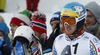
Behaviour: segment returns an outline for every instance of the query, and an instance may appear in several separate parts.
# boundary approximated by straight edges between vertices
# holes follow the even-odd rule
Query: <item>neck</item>
[[[73,34],[67,34],[65,30],[65,34],[72,40],[75,38],[79,37],[82,33],[83,35],[83,33],[85,29],[83,27],[81,28],[76,32]]]

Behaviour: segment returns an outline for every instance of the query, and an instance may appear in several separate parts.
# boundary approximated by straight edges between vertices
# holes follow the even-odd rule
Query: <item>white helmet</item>
[[[33,30],[29,27],[27,26],[21,26],[17,28],[14,35],[14,39],[13,46],[15,46],[16,42],[17,41],[18,41],[23,44],[25,43],[29,46],[31,46],[33,44],[36,37]],[[34,39],[34,37],[35,37],[35,38]]]

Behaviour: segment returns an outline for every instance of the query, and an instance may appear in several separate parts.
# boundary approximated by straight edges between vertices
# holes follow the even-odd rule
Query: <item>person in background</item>
[[[100,14],[99,16],[100,12],[100,6],[94,1],[92,2],[91,2],[85,5],[85,7],[87,11],[87,15],[84,27],[85,27],[85,31],[86,31],[96,36],[100,39]]]
[[[11,55],[11,49],[5,42],[2,38],[3,37],[0,37],[0,55]],[[0,30],[0,35],[1,35],[1,31]],[[2,33],[3,33],[3,32],[2,31]]]
[[[30,24],[30,20],[29,19],[26,15],[21,14],[17,14],[12,18],[11,19],[10,23],[11,31],[12,35],[13,35],[17,27],[24,25],[28,26]]]
[[[60,13],[62,12],[59,11],[57,12],[55,12],[52,17],[50,21],[50,24],[52,28],[52,33],[50,34],[50,38],[52,35],[52,37],[56,36],[55,37],[60,34],[63,33],[64,33],[64,28],[61,21],[60,20]],[[54,35],[54,33],[55,33],[55,34]]]
[[[3,17],[0,15],[0,22],[5,22]]]
[[[9,38],[7,34],[9,33],[9,29],[6,24],[5,22],[0,22],[0,31],[4,33],[4,37],[2,37],[7,45],[11,48],[11,43]]]
[[[45,22],[46,22],[46,15],[42,13],[39,12],[37,12],[32,16],[32,20],[31,22],[30,25],[29,25],[32,29],[37,37],[40,39],[41,42],[47,40],[47,27]],[[35,41],[35,43],[33,44],[33,50],[32,50],[32,54],[35,55],[39,54],[38,45],[37,42]],[[43,48],[43,44],[42,43],[41,44],[42,44],[42,48]],[[44,36],[41,35],[45,34]],[[41,39],[43,40],[41,41]],[[43,38],[43,39],[42,38]]]
[[[77,2],[71,2],[69,3],[68,3],[62,8],[61,13],[61,19],[60,19],[64,26],[65,30],[66,31],[62,34],[61,34],[58,36],[56,38],[53,45],[53,49],[52,51],[53,55],[98,55],[100,54],[99,50],[100,50],[99,46],[100,48],[100,44],[98,43],[100,43],[99,39],[95,36],[89,33],[84,30],[84,25],[85,19],[87,15],[87,13],[85,7],[81,4]]]
[[[14,41],[11,39],[13,39],[10,33],[11,32],[7,32],[7,34],[9,38],[11,43]],[[0,22],[5,22],[3,17],[0,15]],[[7,28],[8,30],[10,29],[8,28]]]
[[[17,14],[13,17],[12,18],[10,22],[10,25],[11,29],[12,37],[14,37],[14,34],[17,28],[20,26],[26,25],[27,27],[30,23],[30,22],[29,18],[25,15],[21,14]],[[15,46],[16,52],[17,55],[23,55],[23,49],[20,47],[22,47],[21,43],[20,43],[17,41]],[[11,54],[13,55],[13,51]]]
[[[6,34],[9,37],[11,43],[12,43],[12,41],[11,38],[12,38],[11,34],[10,35],[9,28],[7,27],[6,23],[5,23],[4,18],[0,15],[0,22],[4,22],[3,24],[3,26],[1,26],[3,28],[3,26],[7,28],[5,31],[6,31]],[[5,28],[4,29],[5,29]],[[7,30],[7,31],[6,30]]]
[[[52,49],[53,43],[56,37],[61,34],[64,33],[64,26],[63,26],[61,21],[58,23],[57,24],[54,30],[47,40],[46,39],[43,45],[43,54],[46,55],[51,55],[52,53]]]
[[[53,31],[57,23],[59,22],[60,18],[60,11],[56,12],[55,12],[50,20],[50,24],[52,28],[52,32]]]
[[[0,14],[2,12],[3,14],[6,4],[6,0],[0,0]]]
[[[29,12],[34,12],[38,11],[38,6],[39,0],[26,0],[27,8],[27,10],[31,11]]]
[[[46,40],[45,41],[43,45],[44,49],[43,47],[43,53],[47,55],[52,53],[52,48],[54,40],[57,36],[63,33],[64,33],[64,28],[61,21],[60,20],[60,13],[62,12],[59,11],[54,13],[52,19],[51,17],[50,23],[53,28],[53,30],[48,39]],[[56,24],[55,25],[55,23],[56,23]]]
[[[6,55],[10,55],[11,53],[11,43],[9,38],[7,34],[8,32],[9,34],[9,29],[6,24],[5,22],[0,22],[0,55],[3,55],[1,54]]]

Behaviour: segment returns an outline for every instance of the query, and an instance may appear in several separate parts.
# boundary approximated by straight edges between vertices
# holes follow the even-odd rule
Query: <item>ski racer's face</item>
[[[92,12],[88,10],[87,13],[86,22],[85,23],[87,27],[89,27],[93,25],[95,25],[96,21],[96,20]]]
[[[64,27],[67,34],[69,35],[73,33],[74,33],[74,32],[76,29],[76,25],[72,25],[64,24]]]
[[[15,24],[12,24],[10,25],[11,29],[10,29],[12,34],[14,34],[16,29],[19,27]]]

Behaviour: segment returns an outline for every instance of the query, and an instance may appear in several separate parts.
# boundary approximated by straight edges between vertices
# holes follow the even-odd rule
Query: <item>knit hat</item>
[[[59,11],[57,12],[55,12],[52,17],[50,21],[50,23],[53,21],[58,20],[59,22],[60,18],[60,13],[62,12]]]
[[[31,13],[27,10],[23,10],[20,14],[26,15],[31,21],[30,15],[31,17]]]
[[[39,32],[42,36],[43,33],[47,34],[46,29],[47,29],[46,25],[45,21],[46,23],[46,18],[45,14],[43,14],[38,12],[34,14],[31,19],[32,19],[30,26],[33,30]],[[47,38],[47,37],[46,36],[46,38]]]
[[[100,6],[94,1],[92,2],[91,2],[85,5],[85,8],[91,11],[94,15],[98,23],[100,24]]]
[[[15,15],[12,19],[11,18],[10,25],[12,24],[16,24],[18,26],[27,25],[27,27],[30,23],[30,21],[28,17],[24,15],[20,14]]]

